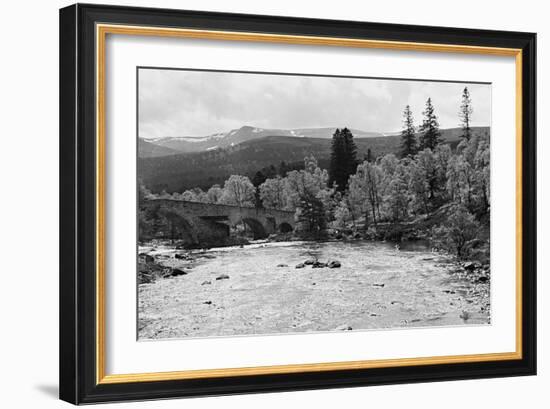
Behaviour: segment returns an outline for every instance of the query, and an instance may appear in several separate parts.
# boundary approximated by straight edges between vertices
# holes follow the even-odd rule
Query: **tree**
[[[280,162],[278,173],[281,177],[285,177],[287,173],[290,169],[287,163],[284,160]]]
[[[430,214],[430,189],[426,175],[426,171],[417,161],[413,161],[410,165],[409,173],[410,177],[409,182],[409,190],[411,193],[411,202],[414,213],[421,213]]]
[[[259,186],[260,198],[264,207],[266,208],[279,209],[284,209],[286,205],[285,194],[285,180],[279,176],[275,177],[277,178],[268,179],[262,184]]]
[[[241,207],[252,207],[254,204],[254,197],[255,189],[248,177],[237,175],[231,175],[228,180],[225,181],[221,201],[226,204],[235,205]]]
[[[369,224],[369,211],[375,226],[382,216],[380,211],[382,199],[381,189],[383,173],[379,165],[365,161],[357,167],[357,172],[349,178],[349,197],[352,213],[354,213],[354,219],[364,215],[365,219],[365,227]]]
[[[439,246],[456,254],[458,258],[465,258],[468,254],[473,240],[476,239],[479,229],[479,224],[473,216],[464,205],[458,204],[449,208],[449,216],[442,226],[434,228],[433,234],[434,240]]]
[[[474,160],[475,177],[474,178],[476,189],[478,193],[479,213],[486,214],[489,212],[490,204],[490,146],[488,134],[486,134],[479,137],[478,148]]]
[[[296,219],[299,224],[301,232],[307,236],[312,236],[318,239],[325,234],[327,225],[326,213],[323,205],[320,199],[307,193],[305,196],[302,196],[301,201],[296,213]]]
[[[401,133],[401,156],[404,157],[410,156],[411,157],[415,155],[417,151],[417,143],[415,133],[415,128],[413,119],[412,112],[408,104],[405,108],[403,115],[404,120],[403,121],[404,127]]]
[[[222,188],[219,185],[215,184],[206,192],[206,197],[207,203],[212,203],[214,204],[219,202],[222,196],[223,192]]]
[[[461,137],[468,141],[469,141],[472,135],[471,127],[470,127],[472,112],[473,114],[473,109],[471,104],[471,100],[469,91],[467,87],[465,87],[462,94],[462,102],[460,107],[459,116],[462,121],[462,133]]]
[[[368,162],[373,162],[374,159],[372,153],[371,148],[369,148],[368,147],[367,152],[365,159]]]
[[[304,158],[304,169],[291,171],[287,173],[287,177],[284,178],[285,184],[285,192],[286,208],[289,210],[296,210],[300,205],[304,197],[317,196],[323,191],[333,192],[327,186],[328,178],[328,174],[326,170],[320,169],[315,158],[312,156]]]
[[[348,181],[350,175],[354,174],[357,167],[357,148],[353,139],[353,135],[347,127],[342,129],[336,129],[333,135],[331,147],[330,165],[329,172],[329,185],[336,185],[336,189],[341,192],[342,192],[346,189]]]
[[[141,203],[145,200],[154,199],[155,197],[148,188],[144,185],[140,183],[138,193],[139,203]]]
[[[252,182],[255,187],[259,187],[260,185],[266,181],[267,177],[260,171],[256,172],[252,180]]]
[[[420,149],[429,149],[433,150],[442,142],[440,133],[438,120],[435,114],[435,110],[430,97],[426,102],[425,110],[423,111],[424,119],[422,124],[420,128],[421,135],[420,140]]]
[[[456,203],[462,203],[474,214],[481,216],[489,212],[490,200],[490,155],[489,138],[487,134],[479,135],[473,134],[470,140],[463,139],[458,146],[457,150],[459,154],[452,157],[449,162],[447,188],[452,200]]]
[[[403,220],[408,216],[409,201],[408,180],[408,168],[400,162],[391,176],[387,185],[386,192],[384,198],[385,209],[389,218],[395,222]]]
[[[194,191],[190,190],[185,190],[180,196],[180,200],[188,201],[193,202],[197,201],[196,198],[196,194]]]
[[[267,178],[261,171],[257,171],[252,180],[252,182],[255,188],[254,197],[255,195],[255,207],[258,208],[262,208],[263,206],[262,201],[260,195],[260,185],[264,183],[267,179]]]
[[[336,228],[343,228],[347,227],[348,222],[353,222],[353,217],[352,213],[349,208],[349,201],[347,197],[345,197],[339,201],[335,207],[334,212],[334,219],[333,226]]]

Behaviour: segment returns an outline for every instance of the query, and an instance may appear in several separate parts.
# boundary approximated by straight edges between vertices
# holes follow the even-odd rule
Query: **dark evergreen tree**
[[[329,173],[329,185],[336,185],[338,191],[342,192],[346,189],[349,177],[351,175],[355,173],[357,166],[357,148],[353,139],[353,135],[349,129],[345,128],[341,129],[336,129],[332,139]]]
[[[403,115],[404,120],[403,121],[404,127],[401,133],[402,142],[401,143],[401,153],[402,157],[413,156],[417,153],[417,143],[415,133],[415,128],[413,119],[412,112],[408,104],[405,108]]]
[[[472,135],[472,131],[470,126],[472,113],[473,113],[473,109],[471,104],[471,100],[469,91],[467,87],[465,87],[462,94],[462,102],[460,107],[459,116],[462,121],[462,133],[461,137],[468,141],[469,141]]]
[[[373,157],[372,152],[370,148],[367,149],[367,153],[365,159],[369,163],[373,161]]]
[[[357,158],[357,147],[353,139],[353,135],[348,128],[341,129],[341,134],[344,139],[345,154],[346,174],[345,182],[344,186],[347,187],[348,180],[350,175],[355,174],[357,167],[358,163]]]
[[[257,171],[252,179],[252,182],[255,187],[257,187],[259,186],[266,181],[267,178],[262,171]]]
[[[435,110],[430,97],[426,102],[425,110],[423,112],[424,118],[423,123],[420,129],[421,134],[420,139],[420,150],[429,149],[433,150],[442,142],[440,133],[438,120],[435,114]]]
[[[272,178],[276,176],[277,174],[277,170],[273,164],[272,165],[271,164],[267,170],[266,177],[267,178]]]
[[[254,176],[252,179],[252,182],[255,188],[254,197],[255,195],[255,200],[254,200],[256,209],[257,208],[263,208],[263,204],[261,199],[260,196],[260,191],[259,186],[264,183],[267,179],[267,178],[262,171],[258,171]]]
[[[322,237],[326,234],[327,222],[327,217],[325,209],[321,200],[310,194],[306,194],[301,198],[300,205],[300,211],[298,214],[297,219],[301,226],[301,232],[306,237],[312,237],[318,239]]]
[[[290,170],[289,167],[285,161],[284,160],[280,162],[278,174],[282,177],[285,177],[288,171]]]
[[[337,128],[334,133],[332,138],[331,147],[330,161],[329,172],[329,184],[331,187],[334,183],[339,184],[343,178],[343,168],[342,163],[344,155],[344,142],[341,133],[340,129]]]

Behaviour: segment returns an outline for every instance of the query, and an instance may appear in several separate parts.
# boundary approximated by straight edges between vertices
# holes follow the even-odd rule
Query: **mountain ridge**
[[[172,136],[156,138],[138,138],[148,143],[159,146],[182,153],[191,153],[230,147],[247,141],[260,139],[269,136],[284,136],[300,138],[316,138],[331,139],[336,127],[304,128],[287,129],[269,128],[262,128],[247,125],[225,132],[221,132],[205,136],[192,137],[188,136]],[[356,139],[369,138],[391,135],[393,133],[388,133],[365,131],[357,129],[350,129]],[[147,157],[148,151],[144,150],[142,155],[140,151],[140,157]]]

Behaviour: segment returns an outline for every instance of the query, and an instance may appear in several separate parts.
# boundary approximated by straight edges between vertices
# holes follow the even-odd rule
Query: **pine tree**
[[[337,128],[334,133],[332,138],[331,147],[330,163],[329,172],[329,185],[331,186],[334,184],[340,185],[344,175],[342,163],[344,156],[344,141],[342,137],[340,129]]]
[[[423,123],[420,129],[421,133],[420,144],[420,150],[429,149],[434,150],[442,141],[440,136],[438,119],[437,118],[434,107],[432,104],[431,98],[427,98],[425,109],[423,112],[424,118]]]
[[[346,189],[348,181],[350,175],[354,174],[357,167],[357,148],[353,139],[353,135],[349,129],[345,128],[336,130],[333,135],[331,148],[331,152],[329,174],[329,184],[331,185],[336,184],[338,191],[342,192]]]
[[[353,139],[353,135],[348,128],[341,129],[341,134],[344,139],[345,155],[345,169],[346,173],[345,178],[344,187],[347,187],[349,176],[355,173],[358,164],[357,157],[357,148],[355,143]]]
[[[323,204],[320,199],[307,193],[301,200],[299,210],[297,213],[297,219],[301,226],[301,230],[304,235],[318,239],[322,237],[326,232],[327,223],[325,210]]]
[[[255,191],[254,195],[255,197],[255,207],[258,208],[263,208],[262,199],[261,201],[260,195],[260,191],[259,187],[267,180],[267,178],[261,171],[257,171],[252,180],[252,184],[254,185]]]
[[[278,173],[281,177],[285,177],[287,173],[290,169],[287,163],[284,160],[280,162]]]
[[[367,150],[367,154],[366,155],[365,160],[370,163],[371,162],[373,162],[373,157],[371,149],[372,148],[368,148]]]
[[[462,133],[461,137],[468,141],[469,141],[472,135],[471,127],[470,126],[473,109],[471,105],[471,100],[469,91],[467,87],[465,87],[462,94],[462,102],[460,107],[459,116],[462,121]]]
[[[402,142],[401,143],[401,153],[402,157],[413,156],[417,153],[417,143],[415,133],[415,128],[413,119],[412,112],[408,104],[405,108],[403,115],[404,119],[403,124],[404,124],[404,128],[401,133]]]

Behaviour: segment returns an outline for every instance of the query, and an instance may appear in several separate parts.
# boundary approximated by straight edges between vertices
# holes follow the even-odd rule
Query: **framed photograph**
[[[60,10],[60,249],[60,398],[74,404],[114,401],[297,390],[536,374],[536,285],[535,74],[536,34],[526,33],[94,5],[74,5]]]

